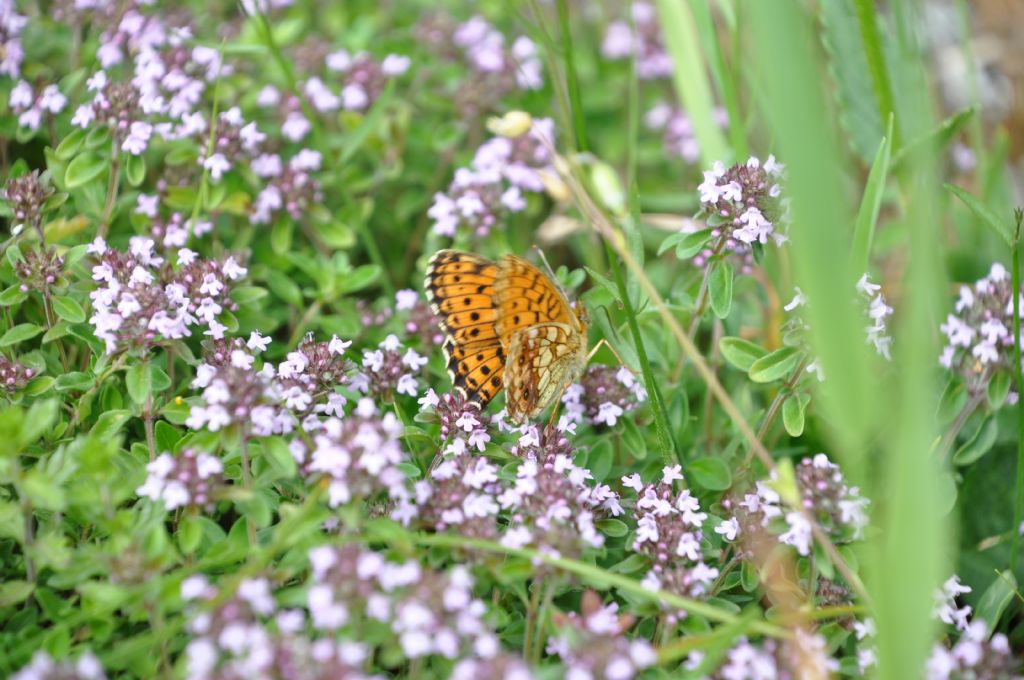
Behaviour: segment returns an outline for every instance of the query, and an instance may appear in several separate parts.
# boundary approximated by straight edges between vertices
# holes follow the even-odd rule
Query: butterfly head
[[[575,302],[571,303],[574,313],[582,328],[587,328],[589,324],[589,316],[587,312],[586,307],[581,300],[576,300]]]

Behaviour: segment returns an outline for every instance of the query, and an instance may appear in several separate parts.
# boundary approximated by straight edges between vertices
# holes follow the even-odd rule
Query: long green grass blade
[[[858,213],[853,242],[853,272],[867,272],[872,244],[887,178],[891,151],[894,120],[890,115],[886,137],[881,142],[870,171],[862,200]]]
[[[657,0],[657,7],[667,51],[674,61],[673,81],[682,105],[692,121],[704,164],[709,167],[715,160],[729,161],[734,157],[713,117],[714,104],[704,59],[699,48],[700,40],[692,10],[684,0]]]

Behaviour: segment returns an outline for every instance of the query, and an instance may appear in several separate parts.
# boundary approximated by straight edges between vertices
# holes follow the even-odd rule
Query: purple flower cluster
[[[75,662],[67,661],[56,662],[46,651],[38,650],[34,654],[30,663],[11,676],[9,680],[105,680],[106,676],[100,663],[96,656],[89,652],[82,653]]]
[[[23,80],[17,83],[10,93],[8,103],[12,110],[18,114],[18,123],[20,127],[36,130],[40,128],[45,114],[55,115],[63,111],[67,103],[67,97],[61,93],[57,85],[53,84],[47,85],[37,92],[30,84]]]
[[[868,521],[866,509],[871,501],[861,496],[858,488],[848,486],[838,466],[830,462],[824,453],[818,453],[812,458],[804,458],[796,467],[796,479],[803,512],[782,508],[779,494],[773,487],[777,478],[774,470],[770,482],[758,481],[754,490],[745,494],[740,501],[729,498],[722,501],[723,509],[732,516],[714,529],[727,541],[734,542],[739,538],[740,544],[737,548],[743,556],[750,557],[749,548],[742,545],[746,539],[755,540],[767,530],[778,535],[779,542],[794,547],[800,555],[809,555],[813,539],[811,517],[836,540],[845,541],[860,539]]]
[[[473,577],[465,567],[457,566],[445,573],[425,569],[412,560],[401,563],[391,562],[378,553],[351,546],[340,548],[322,546],[311,550],[312,576],[306,599],[313,627],[331,635],[342,629],[360,630],[374,622],[384,623],[397,640],[404,657],[413,659],[434,655],[453,660],[463,657],[488,658],[499,652],[499,643],[494,631],[484,622],[485,604],[472,596]]]
[[[983,390],[994,373],[1013,367],[1013,293],[1010,275],[1001,264],[995,262],[987,276],[970,286],[962,286],[954,310],[940,327],[948,342],[939,360],[941,365],[965,379],[969,390],[973,393]],[[1020,305],[1024,308],[1024,294]]]
[[[856,287],[864,318],[869,322],[865,327],[865,338],[867,343],[873,346],[876,352],[886,360],[891,360],[892,337],[888,334],[887,319],[895,311],[887,303],[881,289],[881,285],[872,283],[865,272],[857,282]],[[784,325],[785,334],[805,335],[809,329],[808,325],[800,316],[795,316]],[[784,306],[784,311],[791,312],[807,304],[807,299],[799,287],[795,287],[795,294],[791,301]],[[814,360],[807,364],[806,372],[815,374],[820,382],[825,380],[825,374],[818,360]]]
[[[352,387],[364,393],[379,397],[383,396],[392,397],[396,394],[403,394],[414,397],[418,396],[419,386],[418,376],[429,359],[420,355],[411,348],[405,348],[396,335],[390,334],[381,342],[376,350],[364,350],[361,370],[352,377],[351,382]]]
[[[662,132],[663,146],[668,157],[677,157],[692,165],[698,162],[700,158],[700,149],[691,120],[685,112],[677,106],[661,103],[646,113],[644,120],[648,129]],[[720,126],[725,127],[729,121],[724,108],[716,107],[714,111],[715,120]]]
[[[715,672],[708,676],[709,680],[747,680],[752,678],[768,680],[797,680],[801,678],[825,678],[839,670],[839,663],[828,655],[826,639],[820,635],[797,628],[793,637],[785,641],[765,639],[755,644],[742,637],[727,653],[724,660]],[[703,651],[691,652],[683,665],[685,669],[694,670],[700,666],[706,656]]]
[[[206,453],[189,448],[185,448],[175,456],[165,452],[147,465],[147,477],[145,483],[136,489],[136,495],[147,497],[155,501],[162,501],[167,511],[182,507],[213,511],[214,495],[224,483],[222,478],[223,466],[219,459]]]
[[[346,382],[351,363],[342,357],[349,344],[335,337],[330,342],[315,342],[309,336],[278,365],[265,363],[257,370],[255,354],[264,351],[271,340],[254,331],[244,345],[240,339],[216,340],[209,344],[192,386],[203,390],[200,402],[193,405],[186,424],[195,429],[204,428],[214,431],[235,424],[242,425],[247,434],[258,436],[290,433],[300,418],[305,431],[317,431],[322,425],[319,415],[340,416],[347,400],[333,389]]]
[[[554,127],[551,119],[534,119],[524,131],[516,130],[514,136],[497,136],[486,142],[477,151],[471,166],[458,169],[446,193],[437,192],[428,214],[434,221],[433,230],[438,235],[453,238],[460,229],[477,239],[485,237],[491,230],[501,225],[509,215],[526,210],[526,193],[542,193],[545,189],[544,175],[553,175],[551,146],[554,142]]]
[[[18,78],[21,73],[21,66],[24,56],[24,51],[21,41],[21,32],[28,20],[26,16],[18,15],[15,0],[0,0],[0,75],[5,75],[11,78]]]
[[[673,491],[673,482],[684,481],[680,465],[663,468],[661,482],[644,484],[637,473],[622,478],[623,485],[634,490],[637,495],[633,513],[638,524],[631,550],[648,558],[651,562],[651,568],[643,578],[643,585],[650,590],[663,590],[690,597],[705,595],[719,573],[718,569],[708,566],[704,560],[702,528],[708,515],[701,511],[698,499],[687,489],[677,492]],[[670,614],[671,623],[686,613]]]
[[[443,344],[444,335],[439,326],[437,316],[426,301],[422,297],[419,292],[411,289],[404,289],[396,293],[395,312],[406,312],[403,328],[408,336],[418,336],[422,347],[426,348],[439,347]]]
[[[381,414],[371,399],[365,398],[359,400],[353,411],[344,417],[329,417],[312,429],[312,444],[307,444],[303,438],[292,439],[291,452],[303,475],[312,480],[325,479],[328,495],[328,505],[333,508],[350,503],[355,499],[363,500],[383,494],[398,506],[394,517],[407,523],[409,519],[410,496],[405,473],[397,466],[409,460],[399,441],[404,427],[393,413]]]
[[[90,320],[96,336],[105,342],[108,355],[131,348],[144,353],[163,340],[173,340],[191,336],[193,327],[205,327],[204,335],[221,338],[227,328],[216,318],[222,311],[236,307],[229,296],[232,283],[248,273],[231,255],[222,260],[208,260],[185,248],[178,251],[176,268],[155,252],[153,239],[137,236],[131,238],[128,252],[114,250],[99,236],[88,249],[98,260],[92,269],[92,276],[101,286],[90,293],[94,313]]]
[[[617,369],[603,365],[591,365],[576,384],[568,386],[562,399],[568,421],[579,424],[585,422],[595,425],[606,425],[612,428],[624,414],[636,410],[647,398],[646,390],[629,370],[623,367]]]
[[[65,261],[64,257],[58,254],[57,249],[43,246],[22,253],[22,259],[15,264],[14,271],[20,282],[20,288],[24,293],[33,290],[45,293],[59,283],[64,271]]]
[[[326,58],[326,65],[329,70],[340,75],[342,79],[340,96],[333,93],[317,78],[310,79],[305,86],[305,92],[315,109],[321,112],[331,112],[339,108],[352,111],[367,111],[379,97],[388,81],[403,74],[409,69],[412,60],[408,57],[396,54],[389,54],[381,61],[376,60],[369,55],[362,52],[352,55],[345,49],[330,53]]]
[[[707,214],[709,226],[713,227],[712,238],[718,241],[724,239],[720,246],[741,256],[749,253],[753,244],[767,244],[770,238],[777,245],[782,245],[787,239],[784,226],[788,221],[788,199],[782,198],[781,180],[784,168],[772,155],[763,164],[756,156],[727,169],[721,162],[716,162],[712,170],[704,172],[704,181],[698,186],[702,211]],[[705,258],[710,257],[711,251],[701,254]]]
[[[9,358],[4,355],[0,355],[0,387],[9,394],[11,394],[25,387],[30,380],[36,376],[36,372],[31,368],[27,367],[17,360]]]
[[[1023,677],[1019,652],[1012,649],[1006,634],[996,633],[989,637],[986,624],[983,620],[975,619],[966,628],[955,645],[948,649],[940,644],[935,646],[926,664],[925,675],[926,680],[1019,680]]]
[[[581,614],[556,615],[556,623],[561,629],[560,633],[548,640],[547,653],[558,656],[566,666],[565,677],[574,680],[587,680],[599,678],[627,680],[635,677],[640,671],[657,663],[657,657],[653,648],[647,640],[626,638],[624,633],[633,624],[633,616],[618,614],[618,603],[603,604],[594,591],[585,591],[581,606]]]
[[[253,161],[252,168],[257,175],[268,182],[257,196],[251,208],[250,219],[251,224],[270,224],[278,214],[285,213],[293,219],[297,220],[301,218],[309,207],[320,202],[322,198],[322,191],[319,182],[310,174],[319,170],[321,165],[321,153],[304,148],[290,158],[286,164],[282,164],[280,156],[276,154],[262,154]]]
[[[642,0],[632,3],[632,16],[635,32],[628,21],[616,20],[609,23],[601,47],[601,53],[607,60],[622,60],[635,57],[637,76],[642,79],[654,79],[670,77],[673,71],[673,62],[663,46],[660,25],[655,8],[651,3]]]
[[[461,536],[494,540],[498,538],[497,516],[500,509],[497,499],[503,487],[497,476],[498,469],[485,458],[473,455],[462,455],[442,460],[430,473],[430,480],[421,480],[415,484],[419,522],[423,527],[440,533],[454,528]]]
[[[604,536],[597,530],[596,522],[608,516],[616,517],[624,513],[617,494],[606,484],[588,484],[594,478],[589,469],[573,464],[574,451],[564,433],[558,430],[540,433],[535,426],[528,426],[511,452],[522,459],[513,482],[497,497],[498,505],[509,514],[508,526],[500,542],[514,548],[530,546],[555,555],[576,556],[588,548],[600,548],[604,543]]]
[[[2,192],[2,197],[8,204],[13,214],[14,223],[11,230],[13,235],[17,235],[27,226],[32,228],[41,234],[41,219],[47,199],[54,193],[46,177],[36,170],[21,176],[9,179]]]
[[[494,417],[483,415],[477,406],[466,401],[463,397],[449,393],[439,397],[431,387],[419,401],[422,412],[432,408],[440,424],[440,434],[444,447],[440,454],[459,456],[468,451],[475,450],[482,453],[491,439],[487,427],[494,421]]]

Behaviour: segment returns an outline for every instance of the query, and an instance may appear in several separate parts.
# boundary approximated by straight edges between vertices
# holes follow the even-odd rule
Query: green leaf
[[[94,377],[88,373],[80,372],[69,372],[58,376],[56,382],[56,388],[58,392],[71,391],[84,391],[89,389],[94,383]]]
[[[381,273],[380,267],[374,264],[366,264],[358,267],[344,276],[339,287],[339,292],[345,293],[349,293],[361,290],[371,285],[380,277]]]
[[[275,270],[269,270],[266,275],[266,281],[271,291],[279,298],[285,302],[297,306],[302,306],[303,300],[301,290],[297,284],[290,278],[282,272]]]
[[[76,156],[68,165],[65,175],[65,183],[68,189],[74,189],[85,185],[99,177],[108,166],[108,159],[89,153]]]
[[[689,259],[706,248],[709,241],[712,237],[713,229],[709,228],[694,232],[679,232],[668,237],[661,244],[658,251],[659,256],[674,246],[677,259]]]
[[[990,408],[994,411],[999,409],[1004,403],[1009,391],[1011,384],[1011,379],[1009,371],[999,371],[991,379],[987,387],[987,398]]]
[[[998,423],[994,416],[988,416],[981,424],[970,439],[958,448],[952,459],[953,463],[960,466],[968,465],[978,460],[990,450],[995,442],[998,434]]]
[[[131,366],[126,372],[125,379],[128,394],[135,403],[141,406],[145,404],[152,392],[152,376],[150,372],[148,362]]]
[[[58,483],[49,475],[36,468],[32,468],[23,475],[19,487],[35,508],[56,511],[63,510],[66,495]]]
[[[58,411],[58,399],[48,399],[33,403],[25,416],[20,435],[20,442],[22,446],[29,444],[51,430],[56,419]]]
[[[793,347],[786,347],[775,351],[754,361],[749,370],[749,376],[754,382],[763,383],[771,382],[788,376],[799,363],[801,355],[799,348]]]
[[[783,420],[786,431],[792,436],[799,436],[803,433],[805,422],[805,413],[806,407],[810,400],[810,396],[804,393],[792,394],[787,397],[783,403],[782,410]]]
[[[22,303],[27,298],[27,293],[21,289],[21,284],[13,284],[0,293],[0,306],[11,306]]]
[[[86,132],[85,128],[75,128],[66,135],[65,135],[54,151],[56,157],[62,160],[68,160],[75,156],[78,152],[85,140]]]
[[[871,75],[871,71],[861,38],[861,30],[851,0],[832,0],[820,4],[821,40],[828,56],[827,67],[835,86],[828,89],[834,92],[839,104],[839,122],[847,133],[845,137],[855,152],[865,163],[870,161],[883,132],[884,123],[881,118]]]
[[[86,313],[80,304],[72,298],[67,296],[53,296],[52,301],[54,310],[59,317],[66,320],[71,323],[80,323],[85,321],[86,317]]]
[[[132,416],[131,411],[122,409],[104,411],[98,418],[95,424],[89,432],[92,436],[102,440],[107,439],[118,433],[124,425]]]
[[[939,423],[946,424],[950,423],[964,406],[968,399],[968,394],[961,380],[957,377],[953,377],[948,381],[940,398],[936,416]]]
[[[986,637],[991,636],[1002,617],[1007,607],[1014,597],[1017,586],[1015,578],[1012,572],[1007,569],[998,573],[992,582],[982,595],[975,612],[974,619],[984,621],[987,629]]]
[[[270,239],[273,252],[279,255],[283,255],[289,252],[291,248],[294,226],[292,221],[288,218],[281,218],[274,223],[271,229],[271,237]]]
[[[900,171],[909,158],[925,149],[934,150],[942,150],[955,138],[974,114],[974,108],[968,107],[955,113],[940,123],[937,127],[905,144],[894,156],[891,163],[893,172]]]
[[[719,349],[723,357],[732,365],[744,371],[749,371],[754,362],[768,354],[767,350],[756,344],[738,337],[726,336],[719,341]]]
[[[176,445],[183,435],[166,421],[161,420],[156,422],[154,430],[156,448],[158,453],[174,451]]]
[[[689,478],[706,489],[716,491],[728,489],[732,483],[731,473],[728,465],[720,458],[705,457],[692,460],[687,466],[686,471]]]
[[[731,308],[733,292],[733,266],[728,260],[720,260],[713,265],[709,280],[709,292],[711,307],[717,317],[723,319],[727,317]]]
[[[869,174],[857,217],[853,241],[853,258],[854,272],[867,273],[871,249],[887,177],[890,157],[893,131],[893,119],[890,115],[886,137],[881,141]]]
[[[125,176],[128,182],[133,187],[139,187],[145,179],[146,169],[146,163],[144,157],[140,155],[128,155],[124,165],[125,171]]]
[[[199,546],[203,536],[203,525],[201,517],[194,515],[186,515],[181,521],[176,534],[178,545],[182,552],[187,555],[194,553]]]
[[[759,581],[759,576],[756,564],[748,560],[744,560],[741,567],[741,585],[744,591],[749,592],[753,592],[757,589]]]
[[[71,326],[67,320],[60,320],[43,335],[41,343],[46,344],[71,334]]]
[[[55,385],[55,378],[48,376],[38,376],[27,385],[24,392],[30,396],[38,396],[47,392]]]
[[[1015,238],[1014,232],[1009,223],[994,212],[990,208],[960,187],[948,183],[943,186],[951,193],[958,198],[988,227],[1002,238],[1008,247],[1013,247]]]
[[[235,303],[242,306],[255,302],[267,296],[268,292],[265,288],[253,286],[245,286],[232,289],[230,296]]]
[[[0,347],[5,347],[13,345],[32,338],[41,333],[44,329],[37,325],[29,323],[24,323],[15,326],[9,330],[0,337]]]
[[[35,584],[31,582],[23,580],[5,580],[0,586],[0,608],[5,608],[14,606],[19,604],[28,598],[33,592],[35,588]]]
[[[13,268],[25,259],[17,243],[13,243],[6,249],[6,258]]]
[[[619,538],[625,536],[629,530],[628,526],[620,520],[610,518],[596,521],[595,526],[602,533],[613,538]]]

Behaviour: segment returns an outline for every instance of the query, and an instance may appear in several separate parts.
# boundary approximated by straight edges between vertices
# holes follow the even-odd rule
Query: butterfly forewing
[[[576,326],[576,319],[566,299],[548,276],[527,261],[512,255],[505,255],[499,262],[499,273],[495,282],[495,300],[498,314],[496,324],[497,332],[507,347],[511,341],[512,334],[521,329],[544,323],[561,323]]]
[[[495,327],[497,312],[494,300],[494,285],[499,269],[493,262],[469,253],[441,249],[433,256],[428,266],[425,283],[426,294],[446,336],[444,347],[448,370],[456,391],[465,398],[483,408],[501,389],[505,360],[505,352]]]

